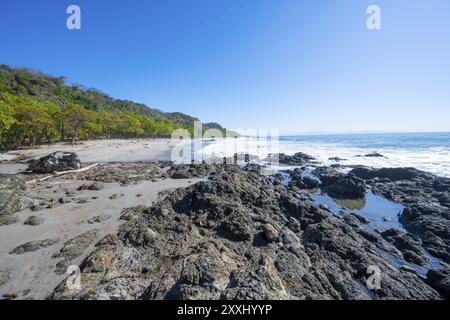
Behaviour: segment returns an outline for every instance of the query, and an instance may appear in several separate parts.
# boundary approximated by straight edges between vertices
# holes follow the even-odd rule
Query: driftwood
[[[99,165],[99,163],[96,163],[80,169],[74,170],[70,170],[66,171],[56,172],[52,175],[44,177],[45,178],[31,180],[26,182],[26,184],[29,184],[38,182],[42,182],[52,178],[68,174],[74,173],[78,173],[87,171]]]

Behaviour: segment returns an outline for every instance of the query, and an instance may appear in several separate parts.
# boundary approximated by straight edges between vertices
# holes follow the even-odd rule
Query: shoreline
[[[159,156],[170,149],[170,139],[162,139],[115,139],[93,140],[80,141],[73,146],[69,143],[64,143],[60,142],[52,144],[39,145],[36,149],[18,150],[10,151],[0,154],[0,161],[5,160],[12,160],[15,155],[22,154],[28,157],[38,157],[46,155],[56,151],[71,152],[76,152],[83,163],[98,162],[120,162],[157,161]]]
[[[203,257],[213,262],[204,272],[211,274],[214,283],[228,283],[237,268],[254,275],[260,263],[277,287],[269,288],[264,277],[256,280],[262,287],[257,290],[257,297],[277,299],[298,299],[305,296],[329,299],[371,299],[380,293],[353,287],[364,279],[346,275],[345,282],[336,285],[346,294],[337,294],[331,281],[320,295],[315,272],[327,273],[329,267],[336,274],[335,258],[347,269],[366,260],[381,266],[388,280],[388,290],[384,293],[388,299],[439,299],[440,285],[432,282],[433,271],[445,278],[450,257],[446,252],[450,245],[441,235],[441,228],[450,228],[450,219],[444,214],[450,205],[450,180],[413,169],[376,169],[357,167],[347,174],[323,165],[305,154],[283,155],[279,172],[270,177],[260,174],[263,168],[255,163],[246,166],[201,164],[195,165],[177,165],[164,162],[138,161],[116,161],[129,153],[133,159],[148,155],[146,146],[149,140],[119,145],[115,142],[75,145],[82,159],[112,159],[115,154],[119,156],[86,172],[70,174],[45,181],[28,184],[24,196],[35,204],[14,214],[15,222],[0,227],[0,295],[15,295],[17,299],[43,299],[49,296],[53,299],[113,299],[164,298],[161,293],[178,292],[170,299],[187,298],[236,298],[234,289],[224,284],[214,291],[210,284],[186,283],[190,290],[186,291],[172,282],[184,275],[182,265],[195,267]],[[81,265],[84,289],[76,292],[66,291],[64,270],[71,265]],[[147,270],[144,276],[134,268],[123,266],[119,256],[131,256],[133,263]],[[167,151],[167,141],[156,141],[149,151],[155,154]],[[16,174],[9,177],[29,181],[42,175]],[[59,144],[48,149],[38,149],[42,155],[60,148]],[[304,282],[306,275],[311,275],[312,288]],[[161,287],[158,292],[150,292],[157,281]],[[115,276],[103,284],[98,277]],[[289,271],[288,266],[294,263],[299,269]],[[439,202],[439,206],[430,208],[428,203]],[[38,156],[37,150],[31,150],[29,155]],[[303,275],[293,283],[289,278]],[[114,277],[119,277],[125,283],[117,283]],[[366,200],[368,190],[374,193]],[[38,223],[23,225],[28,220]],[[103,149],[109,150],[106,155],[101,153]],[[269,258],[259,263],[262,256]],[[168,266],[166,259],[173,261]],[[198,291],[199,296],[190,296]]]

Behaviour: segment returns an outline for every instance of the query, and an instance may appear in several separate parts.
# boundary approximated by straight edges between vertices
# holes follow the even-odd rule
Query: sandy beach
[[[37,149],[2,153],[0,165],[0,198],[2,202],[0,221],[0,297],[7,299],[92,299],[96,300],[137,299],[262,299],[296,300],[301,299],[440,299],[448,295],[446,280],[450,258],[448,238],[440,231],[448,229],[449,179],[411,168],[402,168],[338,167],[324,166],[312,156],[301,152],[291,155],[279,154],[280,166],[272,176],[263,175],[264,164],[175,164],[167,161],[170,150],[169,140],[107,140],[82,142],[74,146],[63,144],[41,146]],[[56,151],[75,152],[81,160],[82,168],[59,175],[23,172],[31,162]],[[368,266],[378,266],[383,274],[383,291],[372,291],[364,278]],[[81,288],[74,290],[67,286],[68,271],[73,267],[81,269]],[[52,162],[70,162],[77,157],[70,153],[52,157]],[[415,214],[418,209],[427,213],[422,215]]]
[[[27,184],[27,193],[34,198],[55,202],[50,208],[26,209],[15,214],[18,221],[14,224],[1,226],[0,239],[0,270],[3,282],[0,286],[0,296],[13,295],[20,299],[43,299],[68,275],[55,273],[56,265],[62,259],[53,257],[64,247],[67,241],[86,234],[92,231],[95,235],[77,257],[68,263],[77,265],[95,249],[94,244],[106,235],[117,231],[119,226],[126,221],[120,219],[125,209],[141,206],[147,207],[164,196],[169,190],[189,186],[200,179],[144,179],[127,184],[118,182],[102,183],[100,190],[77,190],[83,185],[93,181],[62,176],[37,183]],[[45,145],[33,150],[16,151],[0,154],[0,174],[15,174],[25,169],[27,164],[14,161],[19,153],[28,158],[38,158],[56,151],[68,151],[77,153],[83,163],[107,163],[114,162],[113,167],[121,168],[120,163],[159,160],[169,149],[167,138],[155,140],[103,140],[82,142],[74,146],[63,144]],[[55,244],[43,247],[38,250],[19,254],[11,254],[12,250],[26,243],[51,239]],[[42,222],[38,225],[27,225],[23,223],[31,217]],[[126,179],[132,176],[127,170],[121,179]]]
[[[58,143],[47,145],[42,145],[30,150],[12,151],[6,153],[0,154],[0,161],[13,159],[18,154],[23,154],[30,157],[36,157],[43,156],[56,151],[73,152],[77,153],[82,162],[124,162],[153,161],[157,160],[170,150],[170,139],[150,139],[118,140],[98,140],[82,141],[78,142],[73,146],[69,143]]]

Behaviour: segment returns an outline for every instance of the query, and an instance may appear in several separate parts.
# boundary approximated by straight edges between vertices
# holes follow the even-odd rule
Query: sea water
[[[370,134],[316,135],[281,136],[278,143],[278,152],[291,155],[300,151],[314,157],[323,165],[339,164],[351,166],[362,165],[376,168],[387,167],[412,167],[442,176],[450,177],[450,132],[448,133],[414,133]],[[213,157],[231,157],[235,153],[244,153],[257,154],[261,159],[274,151],[273,146],[263,140],[252,137],[242,137],[237,139],[229,139],[225,142],[220,140],[205,143],[201,151],[204,158]],[[375,152],[380,153],[384,157],[366,157],[364,156]],[[329,159],[335,157],[345,159],[339,162]]]

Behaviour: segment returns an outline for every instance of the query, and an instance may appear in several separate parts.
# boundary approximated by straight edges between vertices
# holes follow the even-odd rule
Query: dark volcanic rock
[[[88,224],[92,224],[101,223],[110,219],[111,217],[111,215],[107,214],[101,214],[103,215],[96,216],[88,220]]]
[[[323,186],[328,186],[332,184],[338,180],[340,178],[344,176],[343,174],[338,172],[336,169],[329,167],[317,167],[312,173],[319,178]]]
[[[400,217],[400,221],[409,232],[419,236],[422,240],[425,247],[431,254],[444,260],[445,262],[450,263],[450,212],[446,209],[442,209],[434,206],[426,205],[413,205],[404,209],[403,213]]]
[[[97,230],[95,229],[79,235],[74,238],[66,241],[60,251],[52,256],[54,258],[62,258],[61,262],[58,262],[56,266],[55,273],[59,274],[64,274],[71,261],[76,258],[80,256],[84,251],[97,237]]]
[[[335,198],[352,199],[364,199],[366,192],[366,187],[364,181],[360,178],[351,173],[347,174],[340,173],[333,168],[325,167],[319,167],[314,170],[313,174],[317,175],[320,179],[322,188],[326,193]]]
[[[450,211],[448,206],[450,179],[441,177],[412,168],[392,168],[374,169],[361,167],[351,171],[351,173],[365,180],[371,187],[374,192],[396,202],[404,204],[405,208],[399,219],[407,231],[412,234],[419,236],[423,243],[423,247],[429,251],[433,256],[440,258],[449,264],[450,260]]]
[[[96,250],[81,264],[83,284],[82,291],[68,290],[64,280],[48,298],[55,299],[374,299],[441,299],[440,295],[417,275],[404,271],[396,271],[390,266],[388,258],[376,250],[376,244],[362,235],[359,227],[352,227],[342,220],[315,206],[312,202],[298,198],[296,193],[282,185],[274,185],[269,178],[234,166],[222,166],[210,181],[203,181],[184,189],[178,189],[120,227],[118,234],[106,237],[96,245]],[[367,272],[369,266],[377,266],[382,274],[381,288],[372,291],[366,284]]]
[[[366,192],[366,187],[363,180],[353,176],[349,175],[342,177],[338,179],[333,183],[331,185],[325,186],[324,190],[332,197],[336,198],[353,199],[364,199]]]
[[[300,189],[313,189],[318,188],[319,184],[318,180],[308,176],[303,175],[301,170],[299,169],[295,169],[290,173],[291,179],[291,185],[296,187]]]
[[[88,184],[84,184],[77,188],[79,189],[76,190],[80,191],[84,190],[97,191],[104,189],[104,186],[100,183],[95,182],[97,183]]]
[[[311,162],[315,160],[313,157],[308,155],[301,152],[300,152],[291,156],[284,154],[283,153],[274,155],[267,157],[267,158],[263,160],[269,162],[274,162],[278,161],[281,164],[296,166],[301,166]]]
[[[359,167],[361,168],[356,168],[351,171],[352,174],[362,179],[367,180],[375,178],[384,179],[388,179],[393,181],[406,180],[412,180],[420,178],[430,179],[434,176],[432,175],[413,168],[392,168],[372,169],[364,167]]]
[[[138,207],[126,208],[121,212],[120,220],[128,221],[141,214],[145,211],[146,208],[143,206],[136,206]]]
[[[24,223],[24,225],[28,225],[35,226],[42,224],[44,220],[43,218],[36,216],[30,216],[29,219],[28,217]]]
[[[41,158],[31,163],[27,170],[36,173],[51,173],[56,172],[80,169],[81,167],[81,162],[76,153],[68,152],[56,152]]]
[[[71,174],[61,177],[65,179],[75,179],[92,181],[104,183],[119,183],[123,185],[126,185],[143,181],[149,181],[167,178],[167,174],[160,168],[163,164],[144,162],[138,162],[136,163],[108,163],[99,165],[87,171],[79,173]]]
[[[432,270],[428,271],[427,276],[427,283],[448,299],[450,299],[450,269],[446,268],[448,269],[440,270]]]
[[[44,239],[46,240],[31,241],[17,247],[11,251],[10,250],[10,254],[16,254],[18,255],[30,252],[33,252],[38,250],[44,248],[51,246],[57,243],[59,241],[55,239]]]
[[[0,225],[6,225],[14,223],[18,221],[18,218],[14,214],[18,211],[22,210],[32,205],[32,199],[29,198],[25,191],[26,189],[24,184],[19,180],[11,176],[4,175],[0,175]]]
[[[394,229],[390,229],[385,231],[381,234],[386,240],[392,244],[403,253],[405,260],[419,265],[423,265],[427,263],[428,259],[424,255],[424,251],[422,247],[422,242],[419,238],[408,233],[401,232],[400,230]]]
[[[339,157],[333,157],[328,159],[331,161],[334,161],[339,162],[347,160]]]
[[[215,164],[201,164],[197,165],[189,164],[191,165],[181,164],[174,164],[168,171],[169,176],[174,179],[183,179],[202,178],[207,176],[216,174],[219,167]]]
[[[370,153],[363,156],[365,157],[384,157],[383,155],[377,152],[373,152],[375,153]]]

